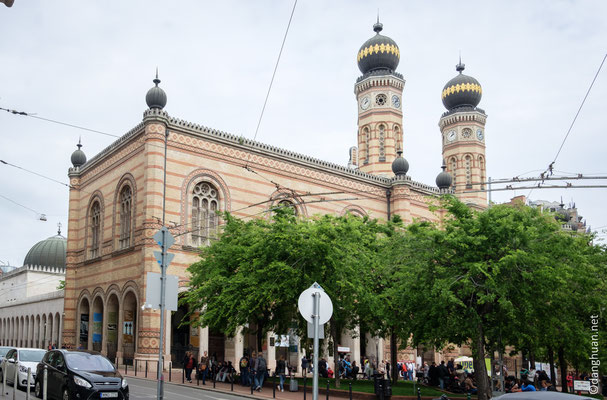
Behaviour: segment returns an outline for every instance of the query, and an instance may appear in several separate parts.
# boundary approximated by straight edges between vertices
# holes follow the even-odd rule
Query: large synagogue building
[[[63,345],[97,350],[118,361],[157,359],[160,333],[160,314],[158,310],[141,308],[146,302],[146,272],[160,272],[153,252],[159,249],[152,237],[160,228],[164,209],[167,223],[177,240],[170,250],[175,255],[167,274],[179,276],[179,290],[187,290],[188,266],[197,261],[199,247],[207,245],[218,233],[222,222],[215,211],[228,211],[238,217],[263,216],[275,206],[291,206],[300,217],[329,213],[339,215],[347,213],[386,220],[396,213],[408,223],[416,219],[437,220],[428,205],[442,193],[451,192],[473,207],[485,208],[487,200],[480,184],[486,177],[485,142],[486,113],[477,107],[481,98],[481,87],[477,80],[464,74],[461,62],[457,67],[458,74],[446,84],[441,96],[447,110],[438,118],[444,165],[436,180],[437,186],[417,182],[407,175],[408,163],[402,156],[403,140],[403,118],[402,101],[405,79],[397,70],[400,54],[398,46],[392,39],[381,34],[382,26],[379,22],[373,26],[375,34],[362,45],[357,55],[358,66],[362,74],[354,83],[358,119],[357,146],[351,148],[348,167],[334,164],[182,120],[168,114],[164,109],[168,99],[156,78],[146,97],[148,107],[141,122],[104,150],[88,161],[80,147],[71,156],[73,167],[69,169],[70,190]],[[175,312],[167,312],[165,320],[166,360],[180,361],[187,349],[199,355],[205,350],[221,359],[236,361],[246,349],[255,349],[255,338],[247,333],[228,338],[207,328],[180,326],[186,310],[181,308]],[[388,358],[383,341],[363,335],[361,339],[344,335],[340,344],[358,361],[362,355]],[[270,366],[280,351],[288,351],[269,336],[263,347]],[[287,354],[288,358],[297,360],[301,354]]]

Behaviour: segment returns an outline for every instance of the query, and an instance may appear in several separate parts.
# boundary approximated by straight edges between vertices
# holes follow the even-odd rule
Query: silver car
[[[34,386],[36,369],[37,365],[42,359],[46,352],[45,350],[32,348],[11,348],[6,354],[0,370],[0,383],[6,373],[6,382],[10,384],[14,384],[15,368],[17,371],[17,387],[22,387],[27,385],[27,378],[28,368],[30,368],[31,373],[30,382],[30,386]]]

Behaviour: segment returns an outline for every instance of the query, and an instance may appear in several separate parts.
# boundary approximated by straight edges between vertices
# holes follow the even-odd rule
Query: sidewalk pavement
[[[278,382],[278,377],[274,381],[272,376],[265,380],[263,390],[251,392],[249,385],[245,387],[240,385],[240,381],[231,383],[206,380],[206,385],[203,385],[201,380],[193,379],[191,384],[184,380],[183,369],[172,369],[170,375],[168,371],[163,373],[165,384],[183,385],[189,387],[196,387],[202,390],[214,391],[225,393],[229,393],[249,398],[266,399],[270,399],[274,398],[284,400],[312,400],[312,378],[307,379],[306,395],[304,396],[303,386],[299,386],[298,392],[289,392],[289,378],[287,377],[284,383],[284,393],[277,388]],[[326,386],[322,388],[322,383],[319,381],[319,399],[338,398],[349,398],[348,391],[337,391],[332,388],[329,392],[329,396],[326,395]],[[120,372],[124,376],[157,381],[156,372],[149,371],[146,378],[145,371],[138,371],[136,376],[133,367],[129,367],[125,375],[124,367]],[[377,398],[374,394],[367,393],[353,392],[351,399],[368,400]],[[191,376],[195,379],[195,370]],[[276,387],[275,392],[272,387]]]

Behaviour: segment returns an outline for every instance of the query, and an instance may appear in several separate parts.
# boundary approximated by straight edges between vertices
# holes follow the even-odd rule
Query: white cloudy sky
[[[371,35],[378,7],[385,34],[397,42],[402,53],[399,69],[407,81],[403,95],[405,152],[413,179],[433,185],[441,164],[441,140],[437,123],[444,109],[439,96],[443,85],[456,74],[454,67],[461,51],[467,74],[477,77],[484,89],[480,106],[489,114],[486,130],[488,176],[494,179],[537,175],[554,159],[556,152],[607,50],[606,1],[545,1],[409,1],[299,0],[266,112],[257,140],[337,163],[346,164],[348,148],[355,144],[357,108],[352,86],[359,75],[355,59],[359,47]],[[252,138],[292,6],[292,0],[260,1],[148,1],[16,0],[12,8],[0,7],[0,107],[27,111],[45,117],[120,135],[141,121],[145,97],[157,65],[168,97],[167,111],[175,117]],[[29,248],[38,241],[55,234],[57,221],[67,225],[68,188],[6,165],[0,164],[0,194],[48,216],[48,222],[38,221],[37,215],[0,197],[0,261],[20,266]],[[0,111],[0,159],[67,183],[69,159],[80,135],[89,158],[111,143],[112,138]],[[554,167],[559,173],[607,174],[604,120],[607,96],[607,65],[598,79],[578,120]],[[574,201],[589,224],[597,228],[607,226],[606,204],[607,189],[533,190],[531,199]],[[530,190],[494,193],[493,199],[501,202]]]

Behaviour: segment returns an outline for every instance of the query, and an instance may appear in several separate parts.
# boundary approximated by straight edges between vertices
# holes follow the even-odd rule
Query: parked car
[[[9,384],[14,384],[14,379],[15,369],[17,369],[17,387],[23,387],[27,385],[27,378],[28,368],[31,369],[30,387],[34,385],[35,375],[36,369],[38,364],[42,359],[46,352],[45,350],[32,348],[12,348],[6,353],[4,367],[0,371],[0,382],[2,382],[3,376],[6,373],[6,382]]]
[[[11,347],[5,346],[1,346],[0,349],[0,364],[4,358],[4,357],[9,350],[13,348]]]
[[[108,398],[129,400],[129,390],[127,382],[108,359],[97,352],[84,350],[70,350],[58,349],[47,352],[37,367],[35,386],[35,396],[42,399],[43,381],[43,370],[47,368],[47,398],[64,400],[77,399],[104,399]]]

